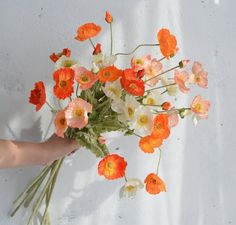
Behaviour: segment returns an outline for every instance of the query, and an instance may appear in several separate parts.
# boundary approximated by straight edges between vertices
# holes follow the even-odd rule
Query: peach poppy
[[[52,61],[55,62],[63,55],[67,57],[70,57],[71,53],[71,50],[67,48],[65,48],[62,50],[63,51],[56,54],[57,53],[53,53],[49,56]]]
[[[85,90],[91,88],[98,79],[98,76],[94,74],[90,71],[83,67],[77,67],[75,70],[75,80],[80,84],[80,88],[81,90]]]
[[[127,166],[127,163],[124,158],[116,154],[112,154],[107,156],[100,161],[98,165],[98,171],[99,175],[103,175],[106,178],[110,180],[113,179],[117,179],[122,177],[125,175],[125,171]]]
[[[106,11],[105,18],[106,22],[110,24],[113,22],[113,18],[111,14],[109,13],[111,12]]]
[[[74,70],[70,68],[63,68],[56,70],[53,74],[53,78],[56,83],[53,89],[55,96],[60,99],[64,99],[71,96],[74,90],[73,91],[74,75]]]
[[[151,194],[156,195],[154,194],[159,194],[161,192],[166,192],[166,186],[164,182],[160,177],[153,173],[151,173],[145,178],[144,183],[146,183],[146,191]]]
[[[174,107],[169,111],[168,116],[168,126],[171,128],[177,126],[177,125],[179,121],[179,117],[178,113],[175,109]]]
[[[181,71],[181,72],[177,70],[175,70],[174,73],[174,78],[175,82],[179,87],[180,90],[184,93],[188,93],[190,89],[186,87],[185,83],[188,81],[189,81],[189,75],[187,71]]]
[[[151,63],[151,55],[146,55],[140,58],[135,58],[134,56],[131,60],[131,66],[134,71],[137,72],[140,70],[144,70],[143,69],[145,70]]]
[[[66,131],[68,127],[67,122],[65,116],[65,110],[60,110],[62,111],[57,112],[54,120],[54,126],[55,124],[56,132],[57,136],[64,138],[64,134]]]
[[[197,95],[193,100],[192,105],[191,103],[191,108],[192,112],[196,114],[199,118],[207,119],[208,117],[208,112],[210,105],[210,101],[202,99],[203,98],[199,95]]]
[[[194,83],[203,88],[207,88],[208,86],[208,73],[203,69],[202,64],[198,62],[194,62],[192,69],[193,77],[193,82],[191,83]]]
[[[155,137],[161,138],[164,139],[168,138],[169,134],[170,134],[170,130],[168,124],[168,115],[166,114],[160,114],[156,116],[153,121],[152,135]]]
[[[154,152],[154,148],[160,147],[162,145],[163,139],[158,137],[155,137],[151,135],[147,135],[149,136],[142,137],[139,142],[139,146],[143,152],[148,153],[152,153]]]
[[[91,113],[92,111],[92,105],[86,101],[80,98],[77,98],[72,101],[69,104],[66,110],[65,111],[65,115],[67,122],[68,126],[81,129],[85,127],[88,123],[88,113]]]
[[[29,103],[31,103],[35,105],[36,107],[36,111],[39,111],[44,104],[45,104],[46,100],[46,96],[44,83],[41,81],[34,83],[35,87],[31,92],[29,99]]]
[[[100,26],[93,23],[87,23],[81,26],[77,29],[77,36],[74,38],[79,41],[84,41],[90,38],[94,37],[101,31],[101,27]]]
[[[120,77],[122,76],[123,72],[124,71],[117,68],[114,66],[108,66],[110,67],[106,67],[100,70],[98,73],[99,80],[102,82],[112,82],[116,80]]]
[[[158,41],[159,41],[160,49],[164,57],[166,57],[168,59],[176,53],[178,49],[177,48],[177,44],[176,37],[173,35],[169,33],[171,32],[167,29],[164,28],[160,30],[157,35]]]

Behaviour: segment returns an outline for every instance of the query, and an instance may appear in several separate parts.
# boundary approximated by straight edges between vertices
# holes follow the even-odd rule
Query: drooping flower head
[[[198,62],[194,62],[192,69],[193,76],[192,74],[191,78],[191,82],[194,83],[203,88],[207,88],[208,86],[208,73],[203,69],[202,64]]]
[[[127,163],[124,159],[124,158],[116,154],[112,154],[107,156],[100,161],[98,165],[98,171],[99,175],[102,175],[109,180],[116,179],[123,177],[125,174]]]
[[[77,98],[70,102],[65,112],[65,116],[67,121],[68,126],[81,129],[85,127],[88,123],[88,113],[91,113],[92,111],[92,105],[86,101],[80,98]]]
[[[164,182],[160,177],[153,173],[150,173],[145,179],[144,183],[146,183],[146,191],[151,194],[156,195],[154,194],[159,194],[161,192],[166,192],[166,187]]]
[[[155,149],[156,148],[160,147],[162,145],[163,139],[159,137],[155,137],[152,135],[147,135],[147,136],[140,138],[139,145],[139,146],[143,152],[148,153],[153,153]]]
[[[121,199],[123,197],[134,198],[138,189],[140,189],[144,187],[143,182],[136,178],[131,178],[133,179],[128,179],[124,186],[123,185],[121,189],[120,190],[120,195]]]
[[[164,139],[168,138],[169,134],[170,134],[170,130],[168,124],[168,115],[166,114],[159,114],[154,118],[153,122],[152,135],[156,137],[158,137]]]
[[[164,28],[160,30],[157,35],[158,41],[160,45],[160,49],[164,57],[166,57],[168,60],[171,56],[175,55],[178,49],[177,48],[177,42],[175,36],[171,34],[169,30]]]
[[[113,82],[118,79],[118,78],[122,76],[123,72],[124,71],[117,68],[114,66],[107,66],[109,67],[102,68],[98,73],[99,80],[102,82]]]
[[[197,95],[193,100],[192,105],[191,103],[191,108],[192,112],[198,116],[199,118],[206,119],[208,118],[208,112],[210,105],[210,101],[206,100],[205,100],[199,95]]]
[[[74,70],[70,68],[63,68],[56,70],[53,74],[53,78],[56,83],[53,90],[56,97],[60,99],[64,99],[71,96],[73,92],[74,74]]]
[[[29,102],[35,105],[36,107],[36,111],[39,111],[44,104],[45,104],[46,100],[46,96],[44,83],[41,81],[35,83],[35,87],[32,91],[31,89],[31,94],[29,98]]]
[[[94,37],[101,31],[101,27],[100,26],[93,23],[87,23],[81,26],[77,29],[77,36],[74,38],[79,41],[84,41],[90,38]]]
[[[62,50],[63,51],[56,54],[57,53],[53,53],[49,56],[52,61],[55,62],[62,56],[65,55],[63,56],[70,57],[71,53],[71,50],[67,48],[65,48]]]
[[[62,111],[57,112],[54,120],[54,124],[56,129],[56,132],[57,136],[64,138],[64,134],[68,127],[67,122],[65,116],[65,110],[60,110]]]
[[[98,76],[95,74],[94,74],[90,71],[83,67],[78,67],[76,68],[75,69],[75,80],[80,84],[80,88],[81,90],[85,90],[91,88],[95,83],[98,79]]]
[[[174,73],[174,78],[175,82],[179,87],[180,90],[184,93],[188,93],[190,89],[186,87],[186,84],[185,84],[189,79],[189,75],[187,71],[181,71],[181,72],[177,70],[175,70]]]

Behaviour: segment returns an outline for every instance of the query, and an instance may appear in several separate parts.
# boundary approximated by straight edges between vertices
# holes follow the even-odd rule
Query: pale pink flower
[[[174,107],[173,107],[168,114],[168,124],[170,128],[177,126],[178,122],[179,122],[179,118],[178,113],[175,109]]]
[[[137,72],[146,68],[151,62],[151,57],[150,55],[146,55],[140,58],[136,58],[134,56],[131,60],[131,66],[134,71]]]
[[[182,69],[183,68],[187,66],[187,65],[190,61],[191,60],[183,60],[181,61],[183,65]]]
[[[207,88],[208,86],[208,73],[203,69],[202,64],[198,62],[194,62],[192,69],[192,73],[193,73],[191,77],[191,83],[194,83],[198,85],[203,88]]]
[[[187,71],[181,71],[181,72],[177,70],[175,70],[174,73],[174,78],[175,82],[179,87],[180,90],[184,93],[188,93],[190,89],[186,87],[185,83],[189,80],[189,75]]]
[[[65,112],[65,115],[68,125],[74,128],[78,128],[81,129],[85,127],[88,123],[88,116],[87,114],[92,112],[92,105],[84,100],[80,98],[77,98],[75,99],[69,103],[68,107]]]
[[[57,112],[54,120],[54,124],[56,129],[56,132],[54,132],[58,135],[57,136],[64,138],[64,134],[68,127],[67,122],[65,116],[65,110],[63,110],[58,112]]]
[[[193,100],[192,105],[191,103],[191,108],[192,112],[198,116],[200,118],[207,119],[208,117],[208,112],[210,105],[210,101],[202,99],[203,98],[199,95],[197,95]]]
[[[78,67],[76,68],[75,69],[75,80],[80,84],[80,88],[81,90],[85,90],[91,88],[98,79],[98,76],[94,74],[90,71],[83,67]]]
[[[147,80],[162,73],[162,63],[158,60],[154,58],[153,58],[150,63],[149,63],[145,69],[145,76],[147,79]],[[160,76],[155,78],[147,82],[147,84],[151,86],[155,86],[157,83],[159,79],[160,81]]]

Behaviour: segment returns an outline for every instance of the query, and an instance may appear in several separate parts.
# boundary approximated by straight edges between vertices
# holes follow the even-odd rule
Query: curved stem
[[[46,101],[46,103],[49,107],[54,114],[57,110],[54,109],[49,102]]]
[[[176,83],[172,83],[170,84],[161,86],[150,89],[145,91],[145,92],[149,92],[153,90],[159,89],[170,86],[176,85]]]
[[[111,50],[110,48],[110,53],[112,56],[113,48],[113,40],[112,27],[112,23],[110,23],[110,37],[111,41],[110,39],[111,43],[111,48],[110,46]]]
[[[152,47],[155,46],[159,46],[159,44],[141,44],[139,45],[135,48],[135,49],[130,52],[126,53],[116,53],[115,56],[122,55],[130,55],[134,53],[137,49],[141,47],[152,46]]]
[[[89,38],[89,40],[91,44],[94,49],[96,48],[91,38]]]

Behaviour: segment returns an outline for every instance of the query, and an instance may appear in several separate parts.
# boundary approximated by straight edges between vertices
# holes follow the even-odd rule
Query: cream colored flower
[[[133,198],[135,197],[136,193],[138,190],[139,189],[143,188],[144,186],[143,182],[138,179],[134,178],[132,179],[128,179],[125,185],[121,187],[120,192],[120,198],[124,197]]]
[[[75,60],[73,60],[69,58],[64,55],[63,55],[56,61],[55,66],[55,68],[56,70],[60,68],[63,68],[68,67],[66,68],[70,67],[68,68],[73,67],[74,67],[79,63]]]
[[[178,92],[178,86],[176,85],[170,85],[172,86],[168,86],[166,87],[167,93],[171,96],[176,96]],[[169,85],[175,82],[173,81],[175,80],[171,81],[166,78],[162,77],[161,80],[163,86],[165,85]]]
[[[122,91],[122,88],[119,80],[118,80],[114,82],[106,82],[105,87],[102,87],[102,89],[106,96],[114,100],[116,100],[120,99]]]
[[[162,105],[162,104],[164,101],[162,97],[162,96],[158,90],[154,90],[150,92],[143,100],[143,104],[148,105]],[[146,106],[151,108],[149,109],[156,109],[158,108],[154,106],[152,107],[148,106]]]

